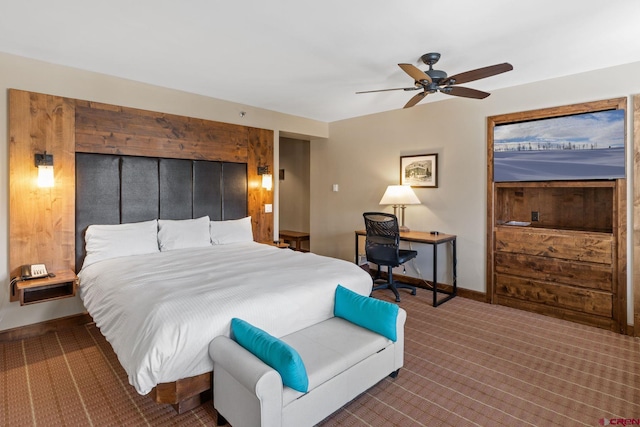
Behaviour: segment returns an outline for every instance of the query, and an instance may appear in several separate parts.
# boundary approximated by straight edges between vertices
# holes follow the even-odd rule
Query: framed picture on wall
[[[410,185],[411,187],[438,188],[437,177],[437,154],[423,154],[425,155],[400,156],[400,169],[401,173],[400,180],[400,185]]]

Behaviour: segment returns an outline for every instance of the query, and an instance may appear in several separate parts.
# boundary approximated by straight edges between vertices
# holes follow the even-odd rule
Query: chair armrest
[[[279,395],[281,400],[283,389],[282,380],[280,374],[272,368],[263,362],[250,352],[231,339],[225,336],[218,336],[213,340],[209,346],[209,353],[214,362],[214,377],[217,364],[227,371],[235,380],[257,396],[262,401],[264,397]]]

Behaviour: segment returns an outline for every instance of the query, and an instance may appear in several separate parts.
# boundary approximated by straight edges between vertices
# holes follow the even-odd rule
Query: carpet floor
[[[414,298],[403,292],[401,306],[409,312],[405,330],[405,364],[396,380],[388,377],[323,421],[321,426],[588,426],[640,422],[640,340],[606,331],[505,307],[490,305],[458,297],[436,308],[430,306],[431,292],[420,289]],[[138,395],[131,386],[112,349],[93,324],[28,339],[0,344],[0,424],[8,426],[166,426],[215,425],[215,411],[210,402],[179,416],[170,406],[155,404],[150,397]],[[377,291],[374,296],[391,301],[386,291]]]

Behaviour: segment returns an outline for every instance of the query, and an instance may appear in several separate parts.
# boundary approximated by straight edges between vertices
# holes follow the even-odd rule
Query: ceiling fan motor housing
[[[431,52],[433,53],[428,53],[421,56],[422,61],[429,66],[429,69],[424,72],[431,78],[432,82],[428,84],[423,84],[426,90],[433,94],[438,88],[439,84],[447,78],[447,73],[443,71],[439,70],[434,70],[433,65],[438,62],[441,56],[440,53]]]
[[[438,83],[443,80],[447,78],[448,76],[446,72],[439,70],[435,70],[431,69],[424,72],[428,75],[429,75],[434,83]]]

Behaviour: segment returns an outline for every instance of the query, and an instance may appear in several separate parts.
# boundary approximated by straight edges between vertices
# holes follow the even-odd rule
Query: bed
[[[166,383],[212,371],[213,364],[207,353],[208,345],[215,336],[229,335],[230,319],[236,317],[244,319],[276,336],[282,336],[332,317],[335,288],[339,284],[367,296],[371,290],[371,277],[352,263],[312,254],[279,249],[273,246],[251,242],[233,243],[108,259],[91,264],[80,271],[80,294],[85,306],[116,353],[132,384],[140,394],[147,394],[160,383]]]
[[[237,163],[76,153],[76,266],[80,266],[80,295],[89,313],[112,346],[132,384],[141,395],[149,393],[159,402],[172,404],[180,413],[199,403],[199,394],[211,387],[212,364],[207,353],[208,344],[216,335],[228,335],[231,317],[243,318],[278,336],[284,335],[332,316],[334,291],[339,284],[363,295],[369,295],[372,285],[371,277],[354,263],[308,253],[296,252],[253,241],[251,233],[251,218],[246,216],[248,195],[246,164]],[[89,246],[91,228],[106,227],[100,235],[108,240],[110,227],[125,228],[132,224],[144,224],[146,234],[131,241],[128,246],[107,250],[109,256],[94,256],[96,251]],[[181,243],[165,248],[162,235],[163,226],[197,223],[207,223],[209,231],[188,234],[173,233]],[[246,230],[241,239],[227,228],[234,224]],[[143,240],[149,242],[144,250],[135,250]]]

